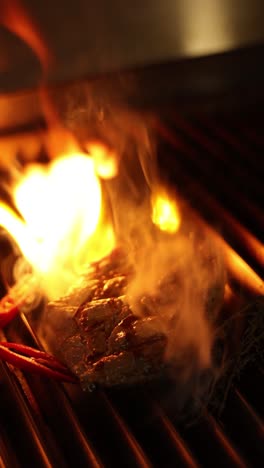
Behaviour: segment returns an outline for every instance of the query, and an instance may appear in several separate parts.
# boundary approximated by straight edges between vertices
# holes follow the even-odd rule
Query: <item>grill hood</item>
[[[202,104],[204,108],[237,104],[248,98],[254,104],[263,93],[264,63],[264,3],[260,0],[239,0],[232,2],[225,0],[143,0],[139,1],[101,0],[94,1],[80,0],[19,0],[51,53],[53,60],[47,74],[47,81],[51,86],[70,82],[108,76],[119,74],[136,76],[136,87],[124,94],[129,105],[146,107],[175,102],[179,107],[188,109]],[[1,112],[0,127],[14,125],[28,121],[40,112],[34,91],[44,77],[38,57],[26,43],[2,24],[6,5],[13,11],[18,0],[1,0],[2,26],[0,14],[0,108]],[[27,107],[26,116],[18,117],[19,109]]]

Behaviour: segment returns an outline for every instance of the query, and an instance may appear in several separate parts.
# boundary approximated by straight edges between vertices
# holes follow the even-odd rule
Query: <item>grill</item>
[[[228,390],[224,407],[220,414],[205,408],[199,420],[188,427],[179,422],[175,406],[176,390],[172,385],[165,389],[149,387],[106,392],[99,390],[89,394],[83,393],[76,385],[61,385],[34,375],[24,373],[0,362],[0,467],[33,466],[41,467],[62,466],[112,466],[147,467],[152,466],[173,467],[178,466],[199,467],[234,467],[263,466],[264,455],[263,394],[263,369],[256,359],[247,365],[240,377]],[[186,117],[172,110],[161,112],[157,131],[159,142],[159,160],[161,169],[172,184],[176,184],[178,190],[191,204],[196,214],[212,227],[215,234],[221,241],[230,259],[227,263],[231,299],[226,306],[225,313],[232,314],[235,308],[244,306],[264,293],[262,281],[264,262],[263,234],[264,220],[261,204],[263,176],[262,154],[264,150],[264,140],[260,115],[230,117],[226,115]],[[21,315],[3,332],[8,340],[38,346],[38,340],[33,331],[32,325],[25,316]],[[237,263],[232,261],[238,254],[244,273],[238,277]]]

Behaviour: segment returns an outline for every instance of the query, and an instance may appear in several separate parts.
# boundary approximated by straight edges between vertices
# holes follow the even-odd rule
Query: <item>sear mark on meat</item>
[[[127,385],[143,382],[159,376],[164,366],[164,357],[167,341],[165,334],[161,332],[160,320],[156,317],[151,317],[147,315],[143,318],[135,316],[126,302],[126,286],[129,275],[128,269],[123,275],[118,274],[121,265],[112,261],[110,268],[109,261],[90,269],[87,276],[77,285],[69,296],[47,305],[45,322],[49,324],[45,331],[45,338],[51,351],[61,358],[80,380],[83,389],[91,389],[95,383],[107,387]],[[83,300],[82,304],[78,306],[78,301]]]
[[[43,335],[50,351],[60,358],[80,380],[81,385],[84,390],[91,390],[97,385],[105,387],[114,387],[137,384],[158,378],[166,373],[171,367],[171,363],[165,358],[168,342],[168,331],[164,331],[162,320],[162,308],[169,303],[173,303],[180,290],[180,286],[177,275],[171,275],[159,284],[155,296],[143,296],[140,301],[140,316],[135,315],[128,304],[129,300],[126,294],[127,283],[131,275],[131,271],[119,256],[102,261],[100,264],[93,265],[68,296],[60,300],[48,304],[45,313],[45,329]],[[208,293],[208,307],[213,315],[218,308],[222,301],[223,291],[223,284],[216,286],[216,290],[213,286]],[[177,306],[171,321],[172,328],[177,321]],[[172,365],[177,366],[177,362]]]
[[[166,336],[159,331],[159,320],[153,316],[138,320],[124,302],[124,296],[119,298],[101,299],[85,304],[78,310],[73,319],[77,326],[73,335],[67,338],[60,348],[61,357],[79,378],[84,389],[89,388],[92,383],[108,386],[116,386],[136,383],[150,379],[160,374],[163,364],[163,358],[167,341]]]

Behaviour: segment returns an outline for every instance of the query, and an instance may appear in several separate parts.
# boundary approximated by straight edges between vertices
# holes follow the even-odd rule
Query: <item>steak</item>
[[[60,358],[79,379],[83,390],[92,390],[95,386],[114,387],[137,384],[156,379],[165,373],[176,363],[166,356],[166,352],[169,338],[168,325],[164,330],[164,318],[162,313],[164,306],[171,302],[175,302],[175,294],[179,294],[179,287],[177,274],[170,275],[159,283],[155,296],[145,296],[141,298],[135,312],[130,305],[131,299],[127,293],[127,286],[133,273],[120,253],[116,252],[109,257],[100,262],[93,265],[67,297],[48,304],[45,311],[45,325],[42,330],[50,351]],[[212,287],[208,293],[210,314],[217,308],[222,301],[223,291],[223,283],[219,285]],[[175,322],[175,315],[171,319],[171,328]],[[190,348],[186,351],[190,356]]]

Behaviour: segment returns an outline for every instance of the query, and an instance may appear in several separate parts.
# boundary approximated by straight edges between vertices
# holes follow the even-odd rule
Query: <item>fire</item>
[[[180,226],[181,221],[180,214],[178,207],[175,200],[171,199],[165,191],[161,191],[156,194],[152,197],[152,222],[161,230],[172,234],[177,232]]]
[[[111,151],[104,146],[101,142],[89,142],[86,146],[88,152],[92,155],[94,162],[95,166],[95,170],[98,176],[104,179],[110,179],[116,176],[118,172],[117,160],[117,156],[114,151]]]
[[[0,24],[2,24],[19,37],[34,51],[39,58],[43,67],[47,69],[52,62],[53,58],[40,33],[37,26],[34,22],[23,4],[20,0],[0,0]]]
[[[176,367],[183,368],[184,379],[194,368],[197,360],[202,368],[207,368],[210,363],[213,334],[206,318],[205,290],[209,294],[215,283],[222,285],[222,268],[217,256],[213,255],[215,267],[211,270],[201,248],[197,253],[194,235],[189,237],[180,232],[181,214],[176,201],[159,185],[150,130],[144,119],[136,113],[120,111],[119,106],[110,109],[106,92],[106,118],[103,125],[98,123],[98,109],[101,109],[100,84],[94,95],[88,94],[87,109],[79,101],[79,84],[76,97],[70,104],[84,115],[84,127],[78,136],[79,119],[72,127],[74,112],[68,115],[64,109],[64,99],[72,101],[72,94],[60,100],[60,91],[47,87],[47,80],[57,60],[45,42],[43,35],[20,0],[0,0],[0,23],[22,39],[32,48],[41,63],[43,75],[39,89],[39,96],[47,127],[47,135],[39,134],[37,140],[27,137],[2,143],[2,154],[9,160],[14,159],[15,164],[10,170],[12,176],[17,166],[17,154],[32,160],[42,150],[50,160],[48,165],[29,163],[10,188],[14,209],[0,201],[0,223],[13,239],[32,268],[32,274],[22,260],[16,264],[17,281],[12,293],[13,303],[25,305],[25,298],[31,308],[34,301],[28,296],[28,292],[43,291],[49,299],[55,300],[68,294],[69,289],[74,286],[89,264],[110,254],[116,243],[113,225],[106,217],[102,187],[107,187],[111,214],[115,221],[116,237],[125,240],[133,273],[127,292],[128,303],[139,317],[144,307],[148,310],[148,299],[151,314],[157,314],[162,333],[167,334],[168,342],[165,359],[170,360],[173,354],[176,358]],[[167,236],[153,231],[149,216],[160,231],[175,235]],[[144,195],[152,191],[152,214],[149,210],[149,197],[145,203]],[[57,335],[53,319],[47,318],[48,328]],[[96,108],[94,122],[86,133],[86,121],[90,121]],[[144,325],[139,334],[148,335],[148,328]],[[117,176],[119,180],[112,184],[107,180]],[[80,153],[79,146],[89,154]],[[157,302],[157,290],[161,294]]]
[[[100,181],[96,174],[94,160],[90,157],[81,153],[74,153],[54,159],[48,166],[36,164],[29,164],[22,177],[13,189],[13,200],[22,218],[4,203],[0,203],[0,224],[8,231],[19,246],[23,254],[39,277],[41,285],[48,297],[55,298],[65,294],[67,290],[89,262],[97,260],[111,252],[114,247],[114,234],[110,224],[103,220],[103,212],[102,193]]]

